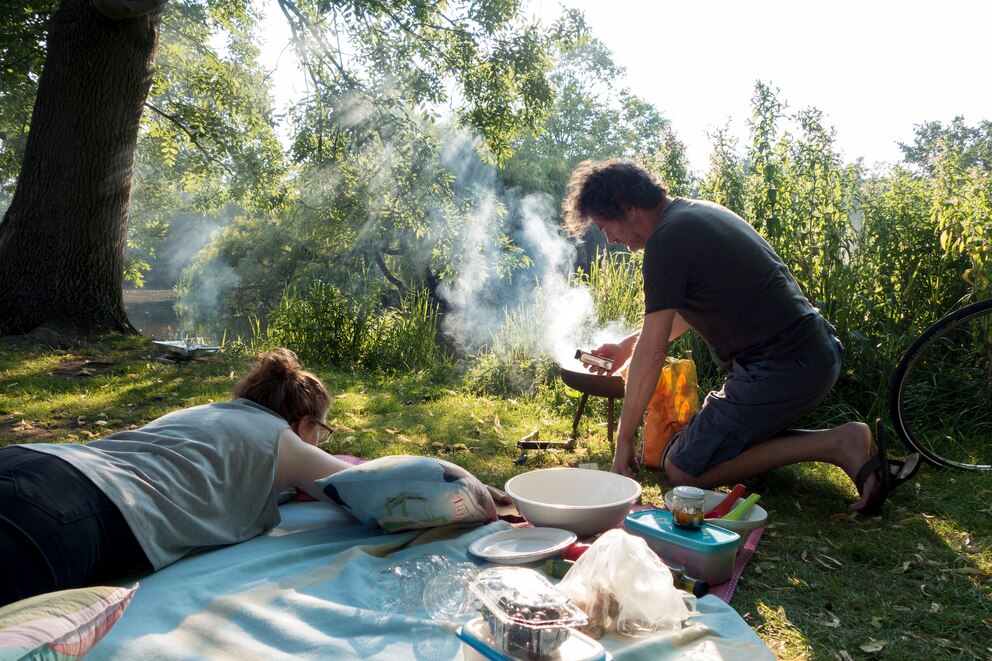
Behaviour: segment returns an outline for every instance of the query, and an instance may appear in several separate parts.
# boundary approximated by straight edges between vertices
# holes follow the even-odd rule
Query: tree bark
[[[150,87],[158,43],[162,1],[156,10],[140,17],[111,20],[94,8],[90,0],[62,0],[49,26],[46,60],[40,80],[21,172],[12,201],[0,226],[0,335],[27,333],[41,327],[66,336],[110,332],[136,333],[126,317],[122,295],[124,255],[135,150],[142,109]]]

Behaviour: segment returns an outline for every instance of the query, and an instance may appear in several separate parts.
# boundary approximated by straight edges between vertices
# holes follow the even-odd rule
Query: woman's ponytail
[[[277,348],[260,355],[257,364],[234,388],[233,394],[234,398],[245,398],[272,410],[292,424],[305,417],[321,418],[330,406],[330,394],[319,378],[303,369],[295,353],[287,348]]]

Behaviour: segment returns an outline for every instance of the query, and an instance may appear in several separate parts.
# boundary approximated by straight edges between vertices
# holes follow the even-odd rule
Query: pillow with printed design
[[[332,500],[365,524],[389,532],[434,527],[453,523],[466,525],[488,523],[497,519],[496,505],[487,487],[462,467],[444,460],[428,457],[397,455],[372,460],[349,468],[316,482],[317,486]]]
[[[0,608],[0,661],[35,661],[50,660],[69,661],[82,658],[100,641],[119,620],[138,587],[136,582],[132,587],[97,586],[52,592],[24,599]]]

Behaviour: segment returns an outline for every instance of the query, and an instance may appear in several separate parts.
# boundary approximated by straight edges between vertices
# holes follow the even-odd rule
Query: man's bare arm
[[[624,474],[637,468],[634,461],[634,436],[654,393],[667,356],[669,338],[672,333],[676,312],[673,308],[648,314],[644,318],[642,329],[634,349],[627,377],[622,412],[617,434],[616,453],[612,470]]]

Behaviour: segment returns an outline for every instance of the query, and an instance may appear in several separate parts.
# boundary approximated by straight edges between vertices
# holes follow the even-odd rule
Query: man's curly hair
[[[667,198],[667,189],[649,172],[637,164],[619,159],[612,159],[604,161],[583,161],[576,166],[569,179],[563,204],[563,227],[572,235],[581,236],[586,230],[593,216],[605,220],[621,220],[631,208],[652,209]]]

